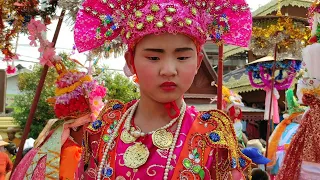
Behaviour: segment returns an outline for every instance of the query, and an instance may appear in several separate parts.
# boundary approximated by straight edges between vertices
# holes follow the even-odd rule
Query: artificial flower
[[[6,71],[7,74],[15,74],[17,70],[15,66],[11,65],[8,65]]]
[[[93,98],[97,96],[102,97],[104,97],[106,94],[106,88],[102,86],[99,86],[99,85],[94,89],[95,90],[91,92],[90,97],[91,98]]]

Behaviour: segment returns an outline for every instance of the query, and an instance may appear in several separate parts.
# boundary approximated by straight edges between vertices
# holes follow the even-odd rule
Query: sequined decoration
[[[96,3],[87,0],[83,2],[83,7],[78,14],[75,27],[75,42],[80,52],[87,50],[94,49],[102,45],[107,41],[111,41],[119,36],[124,44],[131,48],[144,36],[150,34],[159,34],[165,32],[174,33],[182,33],[194,38],[199,45],[205,44],[208,36],[219,45],[223,43],[247,47],[251,36],[252,26],[252,19],[249,7],[244,0],[230,0],[226,1],[210,0],[203,1],[191,0],[174,0],[170,2],[161,0],[150,0],[146,1],[140,0],[135,1],[129,0],[122,0],[121,3],[117,0],[113,0],[107,1],[103,0]],[[110,23],[105,23],[106,16]]]

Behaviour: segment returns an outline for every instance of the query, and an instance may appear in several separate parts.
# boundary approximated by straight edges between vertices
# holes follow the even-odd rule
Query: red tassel
[[[180,111],[178,107],[177,106],[175,101],[167,103],[163,106],[166,108],[168,114],[171,119],[177,118],[180,114]],[[171,112],[171,108],[172,109],[174,110],[174,114],[172,116]]]

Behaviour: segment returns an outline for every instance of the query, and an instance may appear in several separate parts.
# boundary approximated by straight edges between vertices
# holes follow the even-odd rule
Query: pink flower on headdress
[[[90,104],[91,111],[94,116],[97,116],[104,105],[104,104],[101,97],[98,96],[94,97],[95,98],[89,100]]]
[[[12,74],[16,73],[17,70],[15,66],[13,65],[8,65],[6,71],[7,74]]]
[[[106,88],[102,86],[97,86],[94,91],[91,92],[90,96],[91,98],[98,97],[104,97],[106,94]]]

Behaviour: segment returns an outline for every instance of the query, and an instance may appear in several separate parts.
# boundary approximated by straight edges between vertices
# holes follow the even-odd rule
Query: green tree
[[[13,117],[15,121],[21,128],[25,127],[35,93],[40,77],[43,67],[36,65],[31,72],[26,72],[19,74],[18,81],[18,85],[19,89],[22,93],[16,96],[15,96],[13,105],[14,109]],[[42,90],[38,105],[34,117],[33,121],[31,125],[31,130],[29,133],[29,137],[36,138],[43,128],[48,120],[54,118],[54,113],[53,108],[45,101],[50,97],[54,97],[54,82],[57,76],[55,70],[50,68],[47,74],[43,89]]]
[[[19,89],[22,93],[19,95],[15,96],[13,105],[14,109],[13,117],[15,121],[21,128],[25,127],[26,123],[30,110],[30,109],[41,74],[43,68],[39,65],[35,65],[32,72],[27,72],[19,74],[18,81],[18,85]],[[37,138],[39,134],[49,119],[55,118],[53,107],[47,103],[47,99],[54,96],[55,85],[55,81],[58,75],[54,68],[49,68],[44,85],[35,114],[31,127],[31,131],[29,133],[29,137]],[[127,102],[137,98],[139,94],[135,85],[126,77],[118,73],[112,73],[108,71],[103,71],[97,67],[97,71],[100,73],[97,77],[99,81],[104,83],[107,88],[108,88],[107,99],[118,99],[124,102]],[[62,54],[64,64],[70,69],[76,67],[75,63],[67,60],[67,54]]]
[[[108,90],[107,93],[107,99],[116,99],[121,101],[125,103],[129,102],[135,99],[139,98],[139,92],[137,86],[128,78],[122,74],[121,74],[117,72],[113,72],[108,70],[108,67],[100,68],[95,67],[96,71],[96,73],[99,75],[95,78],[101,83],[103,83]]]

